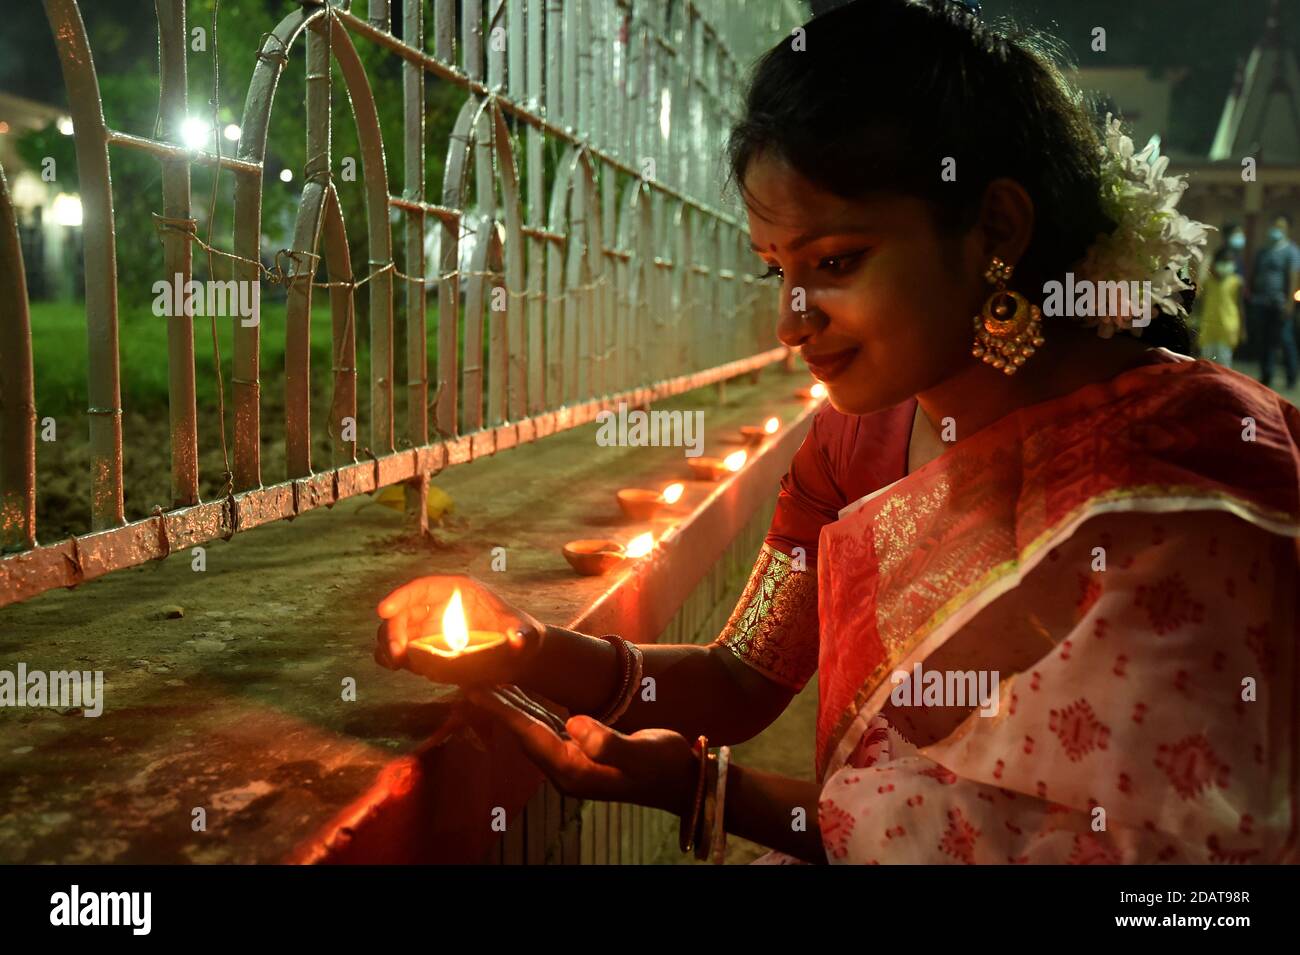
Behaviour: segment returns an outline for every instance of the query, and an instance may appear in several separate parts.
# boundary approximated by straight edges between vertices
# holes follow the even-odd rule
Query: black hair
[[[1220,233],[1224,236],[1228,236],[1241,227],[1240,223],[1233,221],[1224,222]]]
[[[1217,264],[1223,261],[1232,261],[1235,265],[1236,259],[1233,251],[1228,245],[1221,245],[1213,255],[1212,260],[1212,264]]]
[[[729,176],[744,193],[745,172],[758,155],[769,149],[820,189],[853,200],[875,193],[900,193],[929,201],[940,229],[953,232],[974,225],[987,183],[1005,175],[1023,185],[1035,205],[1033,236],[1011,284],[1037,304],[1043,302],[1045,282],[1060,278],[1080,262],[1098,235],[1111,233],[1117,225],[1102,208],[1100,142],[1094,118],[1080,94],[1071,88],[1054,62],[1062,57],[1054,42],[1042,34],[996,29],[949,0],[855,0],[807,21],[801,50],[793,38],[784,38],[759,59],[752,72],[741,119],[734,125],[728,143]],[[1192,342],[1184,319],[1157,313],[1141,340],[1185,353]],[[944,181],[940,171],[949,156],[956,162],[956,181]]]
[[[1291,215],[1286,212],[1279,212],[1275,217],[1275,221],[1279,218],[1285,221],[1289,231],[1293,226],[1293,220]]]

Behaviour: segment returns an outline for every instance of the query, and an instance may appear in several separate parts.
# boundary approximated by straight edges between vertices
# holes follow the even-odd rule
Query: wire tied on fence
[[[172,551],[167,520],[164,510],[161,505],[155,505],[151,514],[157,518],[158,541],[161,549],[160,560],[168,557]]]
[[[71,548],[71,554],[65,552],[62,556],[72,567],[74,575],[74,582],[66,589],[72,589],[85,580],[85,573],[80,552],[78,538],[75,534],[70,536]]]
[[[222,535],[224,540],[228,542],[239,532],[239,510],[238,503],[233,490],[233,473],[228,469],[224,474],[226,489],[223,501],[224,521],[226,525],[226,532]]]
[[[370,458],[373,464],[373,470],[374,490],[378,490],[381,486],[380,481],[381,474],[379,458],[375,454],[368,445],[362,449],[363,453]]]
[[[266,31],[259,38],[258,52],[255,57],[262,61],[271,63],[281,69],[287,63],[289,55],[288,48],[277,34],[272,31]],[[276,47],[271,49],[268,45],[268,40],[274,40]]]

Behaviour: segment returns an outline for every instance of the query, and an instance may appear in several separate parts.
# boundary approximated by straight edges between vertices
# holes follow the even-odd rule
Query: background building
[[[34,300],[78,298],[82,292],[81,253],[81,202],[75,191],[66,191],[42,175],[42,169],[21,157],[17,144],[20,136],[29,131],[50,130],[50,135],[72,135],[71,119],[58,107],[0,90],[0,164],[8,178],[17,214],[29,295]]]

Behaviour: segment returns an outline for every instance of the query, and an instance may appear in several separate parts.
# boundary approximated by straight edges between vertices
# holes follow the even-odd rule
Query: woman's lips
[[[806,364],[812,374],[821,381],[826,382],[831,380],[843,372],[852,362],[860,349],[856,347],[812,357],[803,356]]]

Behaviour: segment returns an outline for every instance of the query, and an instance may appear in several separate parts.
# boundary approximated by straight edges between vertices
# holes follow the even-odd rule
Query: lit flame
[[[639,558],[646,555],[653,549],[654,543],[654,538],[652,532],[646,532],[632,539],[626,546],[625,551],[626,555],[630,558]]]
[[[820,382],[815,382],[810,389],[810,393],[813,398],[818,399],[825,397],[827,393],[826,386]]]
[[[684,485],[678,481],[665,487],[661,494],[662,500],[669,504],[674,504],[679,500],[684,490]]]
[[[764,431],[768,434],[774,434],[778,429],[780,425],[779,419],[774,416],[767,420],[764,426]]]
[[[743,450],[738,450],[726,456],[723,463],[725,468],[730,471],[738,471],[743,467],[747,459],[747,452]]]
[[[469,639],[467,624],[465,618],[460,590],[456,588],[443,614],[442,627],[442,636],[449,649],[455,652],[460,652],[468,645]]]

